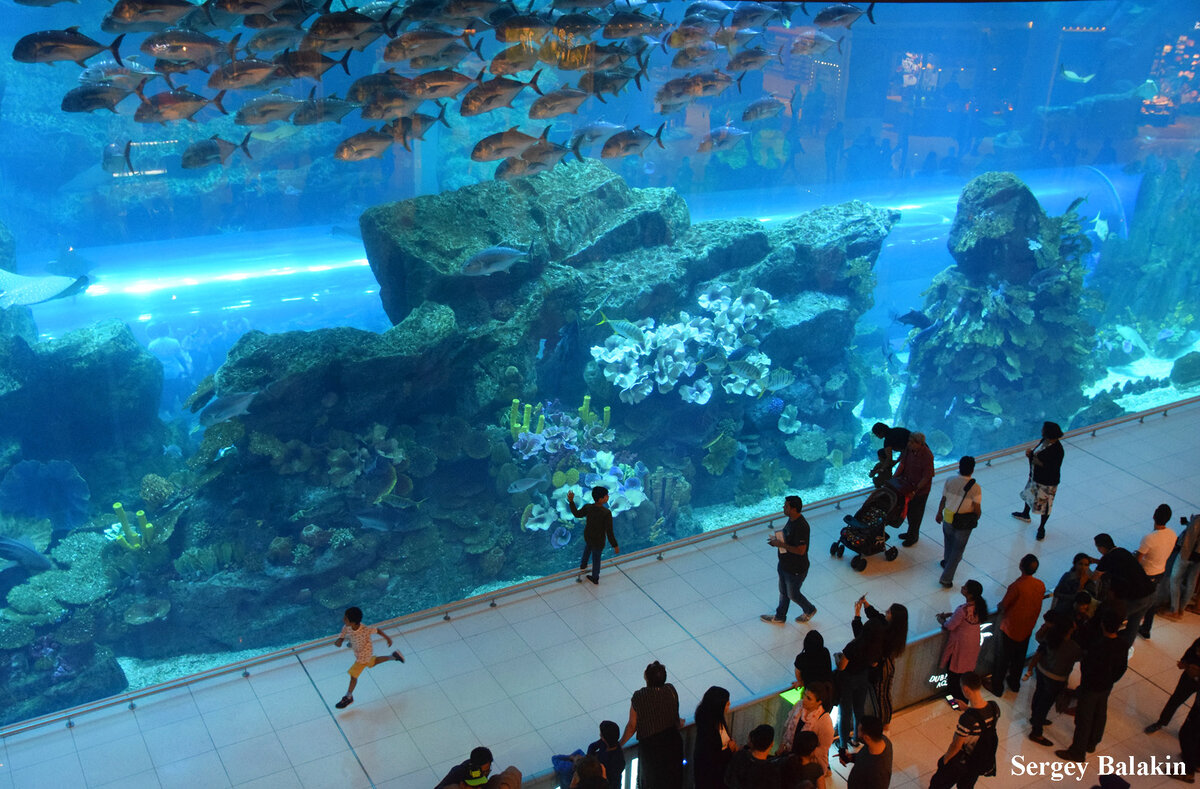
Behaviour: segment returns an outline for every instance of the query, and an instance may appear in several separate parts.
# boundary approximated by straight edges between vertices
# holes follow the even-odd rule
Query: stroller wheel
[[[891,546],[885,550],[884,554],[886,561],[892,561],[896,559],[899,553],[897,547]]]
[[[842,558],[844,554],[845,550],[845,546],[843,543],[839,543],[837,552],[838,558]]]
[[[855,570],[860,572],[864,571],[867,565],[867,560],[861,556],[856,556],[850,561],[850,566]]]
[[[831,557],[838,557],[839,553],[838,550],[840,546],[840,541],[836,541],[831,544],[830,553]]]

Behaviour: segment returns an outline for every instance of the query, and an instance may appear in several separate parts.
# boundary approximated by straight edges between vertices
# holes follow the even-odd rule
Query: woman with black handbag
[[[1040,523],[1036,535],[1037,541],[1045,538],[1045,526],[1051,511],[1059,482],[1064,453],[1061,441],[1063,430],[1056,422],[1046,421],[1042,427],[1041,440],[1031,449],[1026,450],[1025,454],[1029,458],[1030,472],[1027,484],[1020,494],[1025,506],[1022,511],[1013,512],[1012,516],[1027,523],[1031,522],[1030,512],[1040,515]]]

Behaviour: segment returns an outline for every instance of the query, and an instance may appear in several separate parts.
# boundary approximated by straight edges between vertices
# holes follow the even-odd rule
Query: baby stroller
[[[830,550],[831,556],[842,558],[846,548],[859,555],[853,557],[850,564],[853,569],[862,572],[867,566],[866,557],[882,552],[888,562],[898,557],[898,548],[887,545],[886,526],[896,527],[903,521],[906,511],[907,499],[888,483],[872,491],[857,512],[853,515],[847,515],[843,518],[847,525],[841,530],[839,539],[833,543]]]

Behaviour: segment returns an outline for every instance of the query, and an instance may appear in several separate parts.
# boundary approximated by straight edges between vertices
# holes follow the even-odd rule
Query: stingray
[[[52,275],[40,276],[26,276],[0,269],[0,308],[6,309],[17,305],[26,306],[66,297],[82,292],[90,285],[88,276],[73,277]]]

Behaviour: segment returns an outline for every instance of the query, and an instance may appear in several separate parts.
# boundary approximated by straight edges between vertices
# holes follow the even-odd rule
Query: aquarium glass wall
[[[942,462],[1034,440],[1044,419],[1075,428],[1187,396],[1200,381],[1198,112],[1200,9],[1168,0],[967,4],[553,0],[347,0],[0,0],[0,603],[3,723],[19,720],[333,632],[351,603],[381,620],[577,566],[583,530],[567,502],[607,486],[621,550],[637,550],[775,511],[785,493],[812,499],[865,486],[879,445],[868,433],[876,420],[922,432]]]

